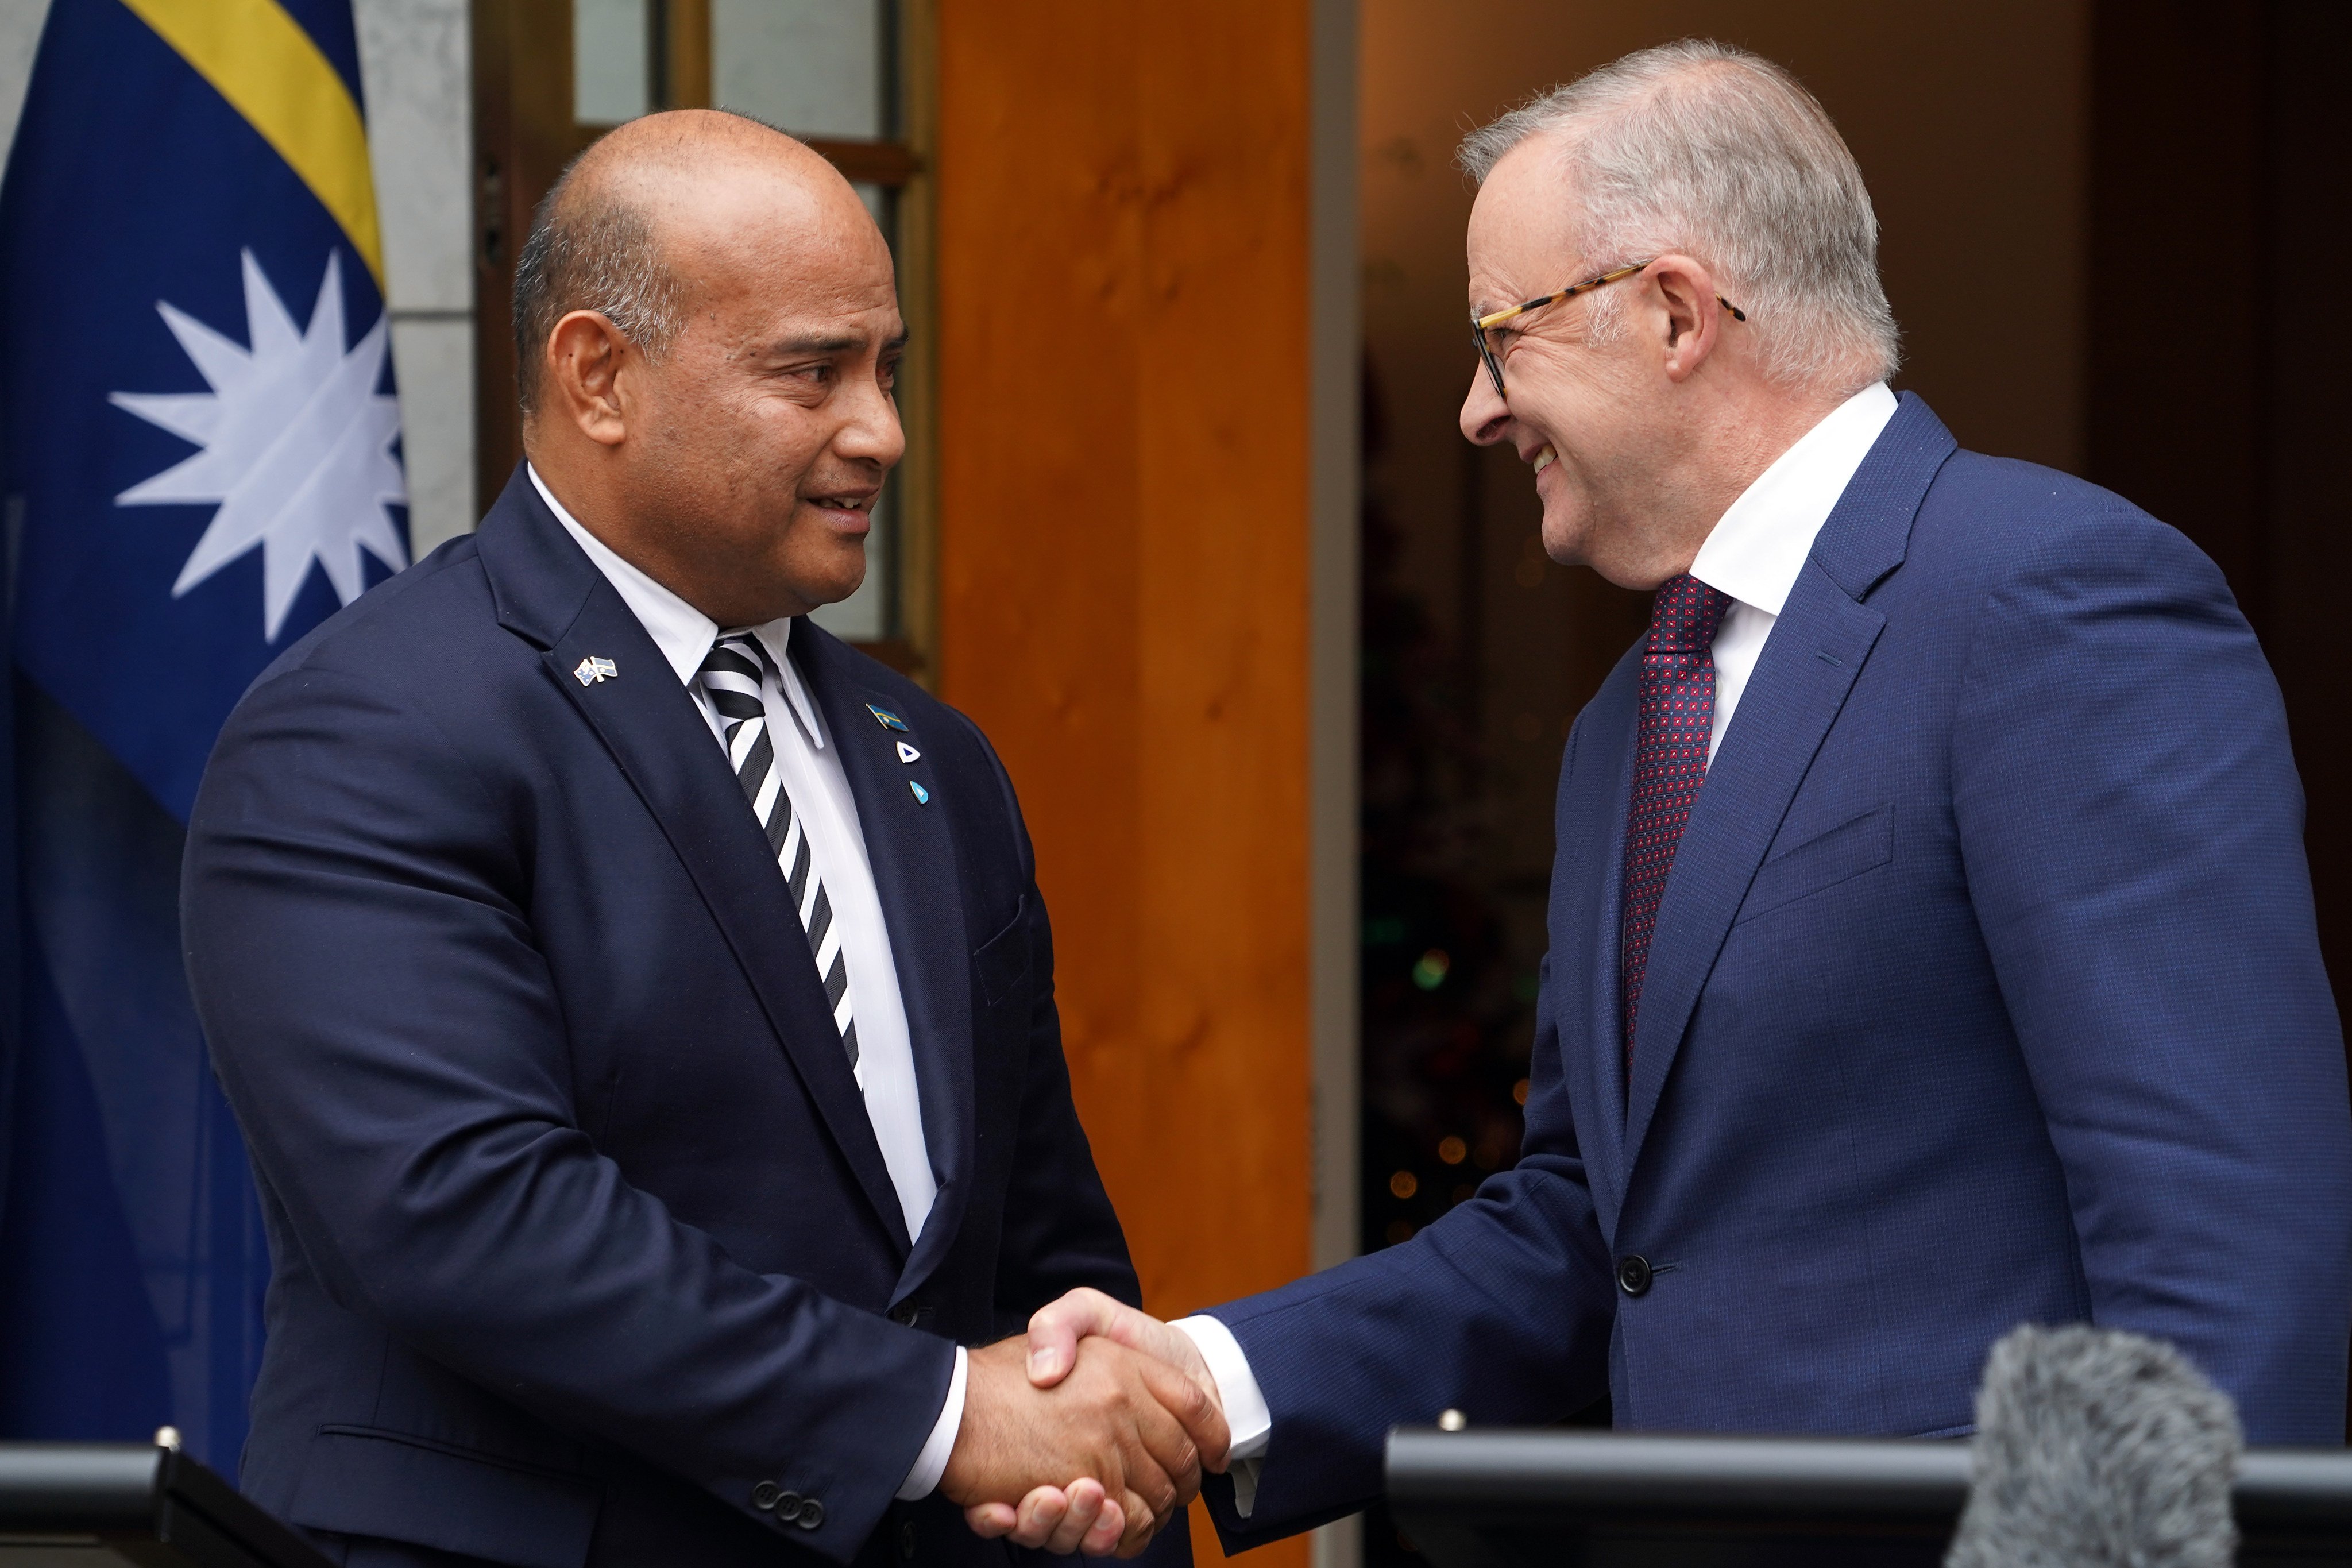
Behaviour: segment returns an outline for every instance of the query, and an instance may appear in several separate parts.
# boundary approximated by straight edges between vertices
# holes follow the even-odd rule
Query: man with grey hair
[[[1382,1435],[1399,1422],[1553,1423],[1607,1395],[1622,1427],[1933,1436],[1965,1433],[1985,1352],[2017,1322],[2092,1321],[2172,1342],[2235,1400],[2252,1442],[2340,1443],[2352,1300],[2352,1131],[2342,1037],[2315,933],[2297,784],[2276,685],[2217,569],[2176,531],[2068,475],[1963,452],[1920,400],[1889,391],[1896,333],[1875,270],[1876,224],[1856,164],[1822,110],[1783,69],[1736,49],[1688,42],[1639,53],[1538,99],[1468,138],[1462,163],[1481,182],[1466,238],[1475,361],[1460,426],[1474,443],[1508,442],[1531,468],[1549,554],[1656,595],[1652,625],[1574,723],[1562,762],[1549,930],[1522,1159],[1408,1243],[1172,1326],[1084,1291],[1032,1320],[1033,1378],[1051,1382],[1095,1334],[1166,1357],[1217,1394],[1233,1433],[1234,1487],[1211,1492],[1228,1547],[1249,1545],[1362,1507],[1380,1493]],[[1059,1503],[975,1509],[974,1527],[1029,1538]]]
[[[481,524],[304,637],[257,681],[224,730],[188,826],[184,928],[197,1010],[252,1152],[275,1270],[242,1487],[353,1568],[1009,1563],[1009,1550],[969,1532],[958,1508],[1058,1482],[1046,1545],[1190,1561],[1181,1513],[1224,1430],[1213,1399],[1175,1368],[1105,1341],[1064,1390],[1033,1387],[1016,1331],[1033,1310],[1078,1285],[1138,1300],[1136,1274],[1074,1109],[1054,1002],[1052,942],[1012,783],[972,723],[806,618],[859,585],[873,502],[904,446],[891,387],[905,338],[888,248],[849,183],[805,145],[740,116],[684,110],[635,121],[584,153],[541,206],[519,267],[516,310],[526,458]]]

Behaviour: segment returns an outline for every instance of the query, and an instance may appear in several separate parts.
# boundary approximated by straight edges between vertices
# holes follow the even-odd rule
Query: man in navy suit
[[[1164,1363],[1108,1343],[1064,1399],[1031,1387],[1016,1331],[1037,1306],[1081,1285],[1132,1303],[1137,1279],[1074,1110],[1054,1006],[1050,935],[1012,784],[972,724],[804,618],[859,584],[871,503],[904,445],[889,388],[904,338],[887,248],[850,185],[806,147],[747,120],[702,112],[651,116],[605,138],[550,195],[520,258],[517,317],[528,459],[480,526],[301,639],[251,689],[225,731],[193,815],[184,881],[190,972],[202,1020],[253,1154],[275,1267],[243,1486],[352,1565],[1003,1562],[1009,1548],[971,1535],[956,1508],[1062,1480],[1045,1545],[1141,1551],[1189,1562],[1180,1510],[1225,1433],[1212,1399]]]
[[[1615,1422],[1631,1428],[1937,1436],[1966,1433],[1983,1355],[2015,1323],[2085,1321],[2169,1340],[2234,1398],[2253,1443],[2341,1443],[2352,1307],[2352,1129],[2340,1027],[2315,940],[2298,785],[2277,687],[2219,571],[2185,539],[2118,498],[2057,472],[1963,452],[1923,402],[1888,391],[1896,339],[1875,268],[1876,225],[1856,164],[1819,105],[1777,67],[1717,45],[1680,44],[1629,57],[1475,133],[1462,161],[1481,184],[1468,233],[1469,293],[1480,358],[1460,422],[1473,442],[1509,442],[1532,467],[1549,553],[1656,595],[1653,625],[1577,720],[1561,763],[1549,931],[1521,1161],[1408,1243],[1171,1327],[1093,1295],[1047,1310],[1031,1333],[1047,1379],[1087,1332],[1155,1351],[1218,1392],[1234,1435],[1234,1489],[1212,1500],[1228,1547],[1250,1545],[1360,1508],[1378,1496],[1385,1431],[1457,1410],[1473,1424],[1553,1422],[1609,1394]],[[1048,1496],[973,1520],[1027,1539],[1059,1503]],[[1985,285],[1983,310],[2039,283],[2024,266]]]

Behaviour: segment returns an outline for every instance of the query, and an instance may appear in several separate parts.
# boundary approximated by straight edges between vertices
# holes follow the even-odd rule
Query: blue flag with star
[[[351,0],[53,0],[0,196],[0,505],[11,679],[0,688],[0,731],[10,742],[0,873],[14,890],[0,917],[0,1436],[142,1440],[166,1423],[216,1468],[235,1466],[260,1354],[268,1260],[244,1150],[210,1068],[183,977],[177,879],[186,816],[217,731],[247,685],[296,638],[407,562],[405,501]]]

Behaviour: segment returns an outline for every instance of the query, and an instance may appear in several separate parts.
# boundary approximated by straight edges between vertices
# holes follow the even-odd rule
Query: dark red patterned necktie
[[[1630,1068],[1638,1010],[1651,941],[1677,846],[1706,771],[1716,692],[1712,645],[1719,621],[1731,602],[1728,595],[1685,574],[1669,580],[1657,592],[1642,667],[1637,755],[1625,841],[1621,970],[1625,1047]]]

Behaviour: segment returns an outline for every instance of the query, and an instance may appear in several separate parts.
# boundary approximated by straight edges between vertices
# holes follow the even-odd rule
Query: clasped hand
[[[1028,1334],[970,1352],[964,1415],[940,1485],[980,1535],[1063,1552],[1133,1557],[1198,1494],[1202,1468],[1223,1471],[1230,1436],[1213,1381],[1188,1336],[1097,1291],[1082,1289],[1043,1309],[1032,1319]]]

